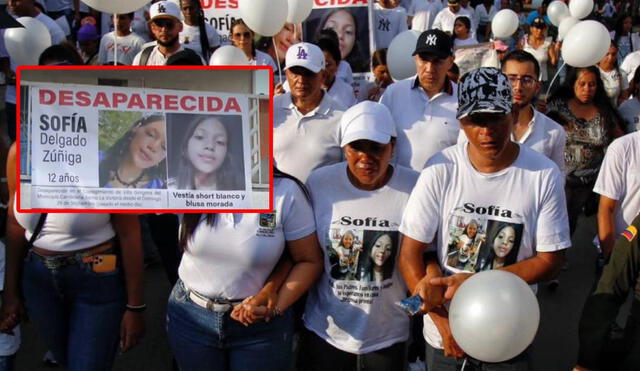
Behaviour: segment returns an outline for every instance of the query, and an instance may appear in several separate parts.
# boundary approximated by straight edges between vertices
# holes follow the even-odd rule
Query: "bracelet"
[[[282,315],[282,310],[277,306],[275,306],[271,313],[271,316],[269,317],[276,317]]]
[[[143,312],[145,311],[147,307],[146,304],[136,305],[134,305],[126,304],[125,309],[132,312]]]

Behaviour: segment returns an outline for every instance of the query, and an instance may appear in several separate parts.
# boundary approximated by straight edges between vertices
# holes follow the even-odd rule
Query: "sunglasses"
[[[251,33],[247,31],[247,32],[242,33],[238,32],[239,33],[234,33],[232,36],[235,38],[239,38],[243,37],[245,38],[249,38],[251,37]]]
[[[170,30],[174,28],[176,24],[176,22],[172,20],[164,19],[157,19],[152,22],[156,27],[161,28],[166,28]]]

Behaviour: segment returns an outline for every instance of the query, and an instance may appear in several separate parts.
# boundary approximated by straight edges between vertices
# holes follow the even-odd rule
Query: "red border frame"
[[[273,209],[273,100],[273,68],[269,66],[18,66],[16,73],[16,144],[17,154],[16,158],[17,164],[16,182],[17,188],[17,211],[24,213],[64,213],[68,212],[77,213],[190,213],[216,212],[253,213],[270,213]],[[20,89],[21,73],[26,70],[49,70],[54,71],[61,70],[254,70],[269,70],[269,133],[268,137],[269,143],[269,209],[263,209],[141,209],[25,209],[21,209],[20,194],[20,130]]]

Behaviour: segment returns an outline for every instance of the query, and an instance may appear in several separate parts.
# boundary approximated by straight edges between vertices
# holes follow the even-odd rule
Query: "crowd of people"
[[[597,215],[597,242],[604,267],[580,318],[580,347],[574,371],[640,369],[639,311],[640,141],[640,42],[630,1],[598,0],[591,16],[611,29],[611,45],[605,56],[594,67],[562,67],[561,42],[546,12],[548,0],[535,9],[519,0],[471,2],[467,0],[377,0],[371,26],[375,48],[370,57],[356,35],[366,33],[348,7],[324,12],[314,34],[302,34],[300,24],[286,24],[274,37],[259,37],[242,19],[234,19],[226,39],[207,22],[199,0],[155,1],[136,12],[108,17],[65,0],[9,0],[5,11],[14,17],[31,16],[45,23],[54,44],[39,56],[41,65],[205,65],[226,40],[241,50],[249,63],[284,71],[282,80],[275,86],[273,105],[273,213],[203,213],[154,215],[63,213],[33,214],[16,211],[16,147],[4,145],[0,164],[6,156],[7,206],[2,302],[0,321],[0,370],[13,370],[20,341],[20,324],[28,314],[50,351],[50,361],[74,371],[111,370],[118,349],[125,351],[137,345],[145,330],[143,235],[154,238],[173,289],[167,304],[166,328],[176,370],[415,370],[528,370],[530,349],[504,362],[488,363],[465,354],[452,336],[447,307],[461,284],[475,273],[500,268],[525,280],[533,290],[557,288],[559,271],[572,268],[566,258],[580,215]],[[234,189],[231,131],[224,120],[203,116],[185,124],[179,170],[167,176],[165,117],[158,115],[140,118],[111,149],[100,154],[100,187],[155,188],[166,178],[169,188],[212,190]],[[421,31],[414,48],[415,76],[395,82],[387,65],[387,48],[396,35],[408,29]],[[480,67],[459,76],[454,50],[487,42],[499,55],[500,67]],[[5,76],[8,137],[15,142],[16,107],[15,63],[0,41],[0,65]],[[490,22],[499,9],[516,9],[521,25],[511,38],[494,41]],[[610,333],[620,307],[632,290],[636,290],[622,346],[610,353]],[[397,302],[411,295],[420,296],[422,321],[415,322]],[[415,360],[415,347],[425,343],[422,360]],[[411,330],[418,323],[423,326],[421,336]],[[144,147],[152,156],[135,156]],[[370,72],[370,81],[362,80],[361,72]],[[72,26],[63,31],[59,19]]]

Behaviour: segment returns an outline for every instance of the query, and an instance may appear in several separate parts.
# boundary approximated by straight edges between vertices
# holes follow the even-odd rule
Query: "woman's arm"
[[[26,252],[24,229],[20,226],[15,218],[13,204],[15,201],[16,177],[16,148],[14,143],[10,148],[7,159],[7,181],[9,189],[8,216],[6,231],[6,258],[4,290],[2,294],[2,306],[1,310],[2,320],[0,323],[0,332],[9,333],[19,323],[24,315],[25,311],[22,301],[22,297],[20,289],[20,280],[23,266],[22,262],[25,256]]]
[[[552,41],[548,49],[549,61],[552,66],[553,66],[557,65],[558,59],[558,44]]]
[[[139,306],[143,305],[143,258],[140,223],[137,215],[123,214],[113,214],[111,218],[120,246],[122,260],[122,264],[124,271],[127,301],[128,306]],[[121,326],[121,350],[125,351],[135,346],[144,333],[144,318],[142,312],[136,312],[129,310],[125,310]]]

